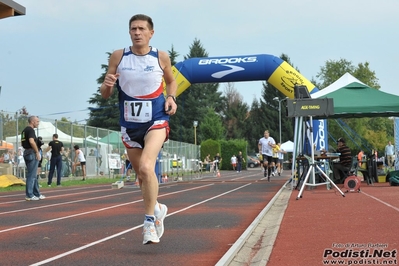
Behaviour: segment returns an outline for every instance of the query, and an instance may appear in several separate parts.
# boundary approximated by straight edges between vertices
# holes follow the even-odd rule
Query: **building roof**
[[[9,17],[17,16],[21,15],[25,15],[26,11],[26,8],[23,6],[11,0],[0,0],[0,19],[1,19]]]

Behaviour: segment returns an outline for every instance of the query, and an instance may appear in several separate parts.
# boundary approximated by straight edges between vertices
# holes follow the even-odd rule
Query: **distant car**
[[[260,162],[258,158],[251,156],[247,156],[247,167],[250,168],[258,167],[260,166]]]

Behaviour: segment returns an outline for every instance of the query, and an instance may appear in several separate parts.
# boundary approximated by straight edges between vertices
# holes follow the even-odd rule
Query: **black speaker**
[[[310,94],[306,86],[304,85],[295,85],[294,88],[294,97],[297,99],[304,99],[311,98]]]

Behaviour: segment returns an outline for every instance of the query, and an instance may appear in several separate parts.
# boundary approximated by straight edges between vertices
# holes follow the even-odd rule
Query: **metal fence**
[[[84,153],[86,158],[86,164],[87,176],[93,176],[106,175],[104,176],[122,175],[125,173],[124,156],[125,148],[122,142],[120,132],[77,124],[78,123],[55,120],[52,120],[40,117],[40,122],[39,126],[36,130],[36,135],[42,137],[45,144],[42,148],[44,151],[51,139],[54,133],[58,133],[58,140],[64,143],[63,165],[62,176],[71,176],[71,164],[74,160],[75,155],[73,146],[78,145]],[[161,181],[162,175],[174,173],[181,171],[198,171],[200,154],[200,147],[197,145],[169,140],[164,145],[157,159],[156,172]],[[0,139],[2,145],[0,149],[0,157],[8,150],[12,153],[14,171],[13,174],[21,176],[25,167],[21,153],[21,139],[20,135],[22,130],[26,127],[28,116],[17,113],[0,112]],[[44,172],[49,170],[48,156],[44,153],[42,166]]]

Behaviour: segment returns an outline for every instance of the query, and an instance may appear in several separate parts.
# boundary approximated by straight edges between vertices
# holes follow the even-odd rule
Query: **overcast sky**
[[[96,80],[103,72],[100,65],[107,63],[107,53],[130,45],[128,22],[131,16],[141,12],[152,17],[155,25],[155,34],[150,44],[166,52],[173,47],[180,55],[177,61],[183,61],[183,56],[187,55],[194,39],[199,39],[210,56],[224,56],[269,54],[279,56],[284,53],[290,57],[292,63],[309,80],[315,77],[327,60],[345,59],[355,64],[369,62],[379,81],[382,91],[399,95],[396,65],[399,61],[399,29],[399,0],[342,0],[328,1],[306,0],[281,0],[277,1],[257,0],[238,1],[214,0],[189,1],[185,0],[153,1],[112,0],[13,0],[26,7],[26,15],[0,20],[0,84],[2,88],[0,98],[0,110],[14,112],[24,106],[32,114],[49,119],[59,119],[63,117],[84,123],[88,116],[88,100],[98,88]],[[260,98],[262,86],[260,81],[234,83],[249,105],[255,97]],[[225,84],[221,84],[219,89],[223,91]]]

